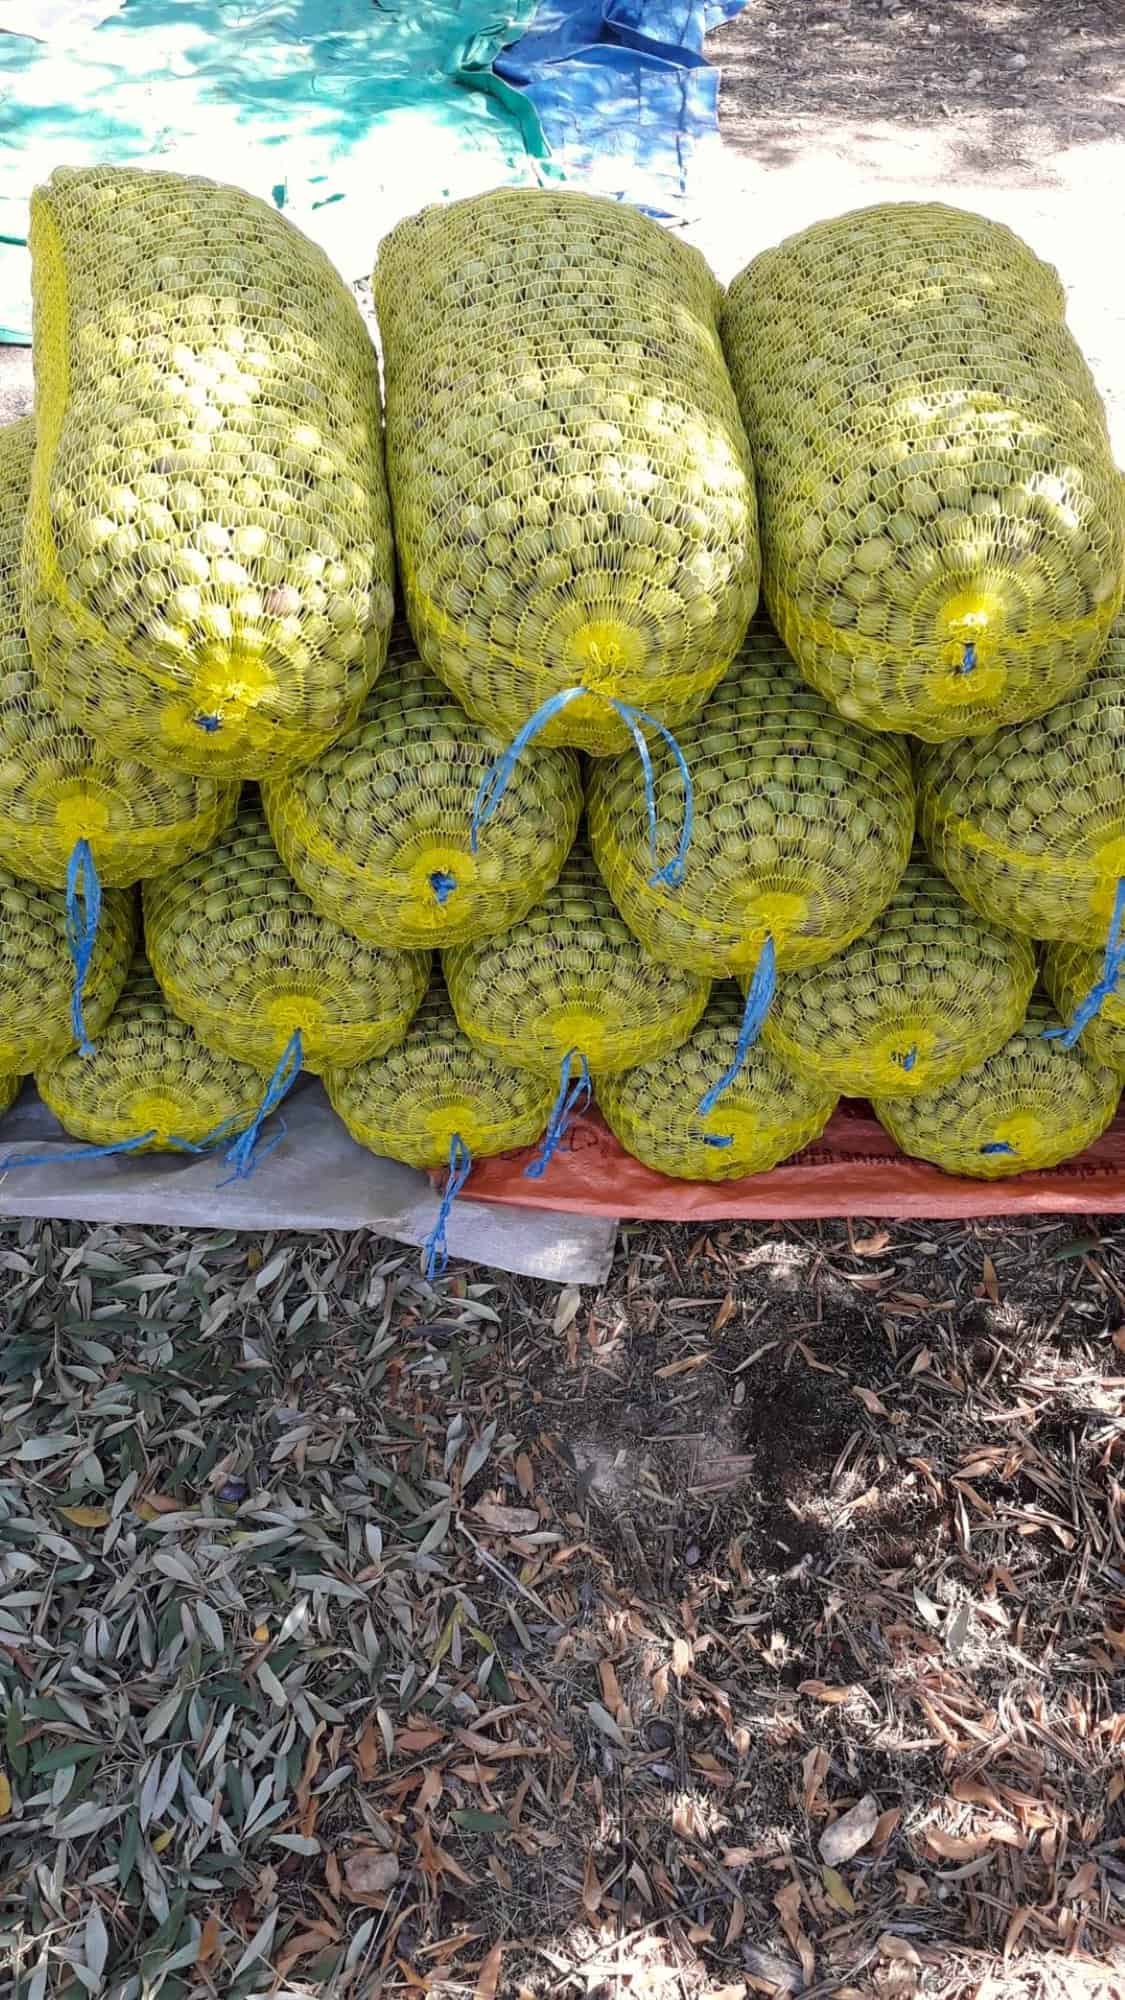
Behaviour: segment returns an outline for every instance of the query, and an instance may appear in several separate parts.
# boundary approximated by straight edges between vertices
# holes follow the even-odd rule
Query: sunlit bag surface
[[[857,721],[939,742],[1041,714],[1073,690],[1096,661],[1125,589],[1125,514],[1100,397],[1066,322],[1059,277],[1006,227],[937,203],[879,205],[819,223],[758,256],[729,288],[723,320],[724,344],[749,434],[759,480],[764,590],[772,618],[808,679]]]
[[[25,617],[33,654],[47,692],[64,714],[115,753],[217,778],[257,777],[311,758],[352,719],[383,661],[392,610],[393,558],[382,461],[377,357],[354,298],[324,255],[271,207],[240,190],[170,173],[101,166],[59,171],[32,198],[30,233],[33,272],[37,439],[25,547]]]
[[[759,572],[755,490],[746,440],[718,339],[719,286],[698,252],[627,205],[573,192],[503,189],[426,211],[400,224],[382,244],[373,281],[383,347],[387,405],[387,456],[398,551],[410,622],[425,658],[471,713],[507,739],[551,696],[576,686],[588,691],[552,719],[542,739],[599,754],[627,748],[630,734],[603,697],[635,705],[673,727],[698,710],[736,651],[757,601]]]

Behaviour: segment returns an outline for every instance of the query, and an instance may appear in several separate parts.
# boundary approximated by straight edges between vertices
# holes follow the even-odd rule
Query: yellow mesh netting
[[[0,1116],[7,1112],[15,1101],[21,1089],[23,1078],[18,1075],[0,1075]]]
[[[25,543],[25,621],[36,665],[56,706],[115,753],[215,777],[256,776],[308,760],[352,720],[383,660],[392,607],[393,558],[382,462],[377,363],[358,306],[324,255],[270,207],[239,190],[173,174],[103,166],[58,172],[31,200],[37,441]]]
[[[503,189],[423,213],[399,225],[382,244],[373,282],[382,338],[387,402],[387,453],[398,553],[411,625],[424,657],[475,717],[508,738],[551,696],[577,685],[590,691],[552,720],[543,738],[600,754],[627,748],[629,733],[600,696],[638,705],[673,726],[698,710],[740,643],[758,595],[756,505],[749,453],[717,338],[718,285],[699,253],[626,205],[579,194]]]
[[[304,1067],[314,1071],[380,1054],[402,1038],[428,980],[425,954],[407,954],[363,945],[317,911],[288,875],[274,847],[257,799],[244,798],[234,830],[215,849],[144,885],[145,936],[150,963],[171,1006],[212,1047],[265,1072],[274,1069],[295,1031],[300,1031]]]
[[[286,865],[317,908],[362,939],[412,949],[455,944],[498,933],[521,919],[555,880],[574,839],[582,803],[581,775],[575,753],[533,745],[516,761],[508,787],[472,853],[470,835],[477,790],[504,745],[468,718],[444,686],[422,664],[408,632],[400,630],[392,640],[388,664],[353,728],[309,767],[263,786],[263,801],[273,836]]]
[[[868,932],[831,961],[781,979],[763,1029],[764,1040],[790,1067],[845,1096],[914,1095],[950,1082],[994,1053],[1022,1024],[1036,976],[1035,952],[1027,940],[1002,931],[970,909],[922,854],[911,861],[893,897]]]
[[[1125,876],[1125,629],[1117,627],[1104,660],[1079,691],[1042,718],[977,739],[923,752],[918,759],[919,827],[932,858],[967,900],[995,922],[1033,937],[1094,945],[1104,942],[1120,877]]]
[[[1076,686],[1097,658],[1125,588],[1123,491],[1112,464],[1104,411],[1087,366],[1065,324],[1058,277],[1004,226],[942,205],[888,204],[822,222],[761,255],[733,282],[723,317],[724,344],[755,455],[760,495],[764,593],[775,623],[808,678],[857,721],[939,742],[1044,712]]]
[[[1078,1045],[1066,1050],[1058,1039],[1045,1039],[1044,1030],[1061,1026],[1058,1015],[1041,995],[1034,995],[1024,1025],[990,1058],[953,1083],[915,1097],[885,1097],[872,1100],[876,1116],[904,1153],[926,1160],[946,1171],[991,1180],[1056,1164],[1079,1154],[1106,1130],[1115,1115],[1121,1087],[1117,1075]]]
[[[135,1151],[185,1150],[214,1138],[219,1127],[231,1138],[251,1124],[262,1093],[262,1076],[252,1067],[207,1048],[191,1028],[171,1011],[142,953],[137,951],[122,993],[91,1055],[85,1058],[75,1052],[36,1070],[36,1084],[42,1097],[69,1133],[85,1143],[108,1145],[153,1135]]]
[[[720,684],[703,715],[680,730],[679,742],[694,782],[694,823],[681,887],[655,886],[641,763],[633,755],[592,767],[587,810],[593,854],[618,908],[649,951],[662,960],[716,976],[752,969],[769,935],[782,968],[819,962],[865,931],[890,896],[907,862],[914,828],[914,791],[907,752],[897,741],[868,735],[839,718],[824,699],[805,685],[777,637],[763,623],[754,627],[741,657]],[[661,859],[669,850],[684,802],[679,772],[665,744],[651,744]]]
[[[617,914],[581,835],[560,877],[538,907],[502,937],[452,949],[444,955],[444,969],[457,1021],[470,1039],[505,1062],[555,1076],[568,1053],[583,1055],[594,1075],[617,1071],[672,1050],[687,1037],[706,1005],[710,983],[704,978],[657,965],[641,948]]]
[[[556,1090],[552,1079],[498,1061],[471,1043],[458,1026],[439,970],[435,968],[432,980],[402,1043],[384,1055],[343,1070],[327,1070],[324,1081],[331,1103],[355,1139],[375,1152],[420,1168],[446,1167],[452,1141],[458,1136],[475,1159],[534,1144],[544,1132]]]
[[[66,899],[63,890],[35,885],[0,868],[0,1073],[24,1074],[64,1053],[76,1043],[72,1014],[75,968],[67,940]],[[136,928],[134,900],[125,890],[106,890],[103,895],[100,922],[82,989],[82,1009],[87,1037],[95,1038],[109,1016],[128,972]]]
[[[239,787],[208,778],[155,770],[131,758],[115,758],[96,740],[62,718],[50,703],[30,663],[19,600],[19,565],[34,443],[34,421],[26,417],[0,431],[0,859],[17,873],[35,881],[63,887],[75,841],[88,840],[102,883],[126,886],[210,845],[235,817]]]
[[[597,1082],[597,1102],[609,1126],[625,1149],[652,1170],[679,1178],[716,1182],[768,1170],[815,1139],[825,1127],[837,1100],[836,1092],[820,1082],[796,1076],[760,1042],[750,1052],[720,1102],[701,1118],[697,1107],[708,1087],[734,1060],[742,1011],[736,989],[724,983],[713,990],[706,1011],[690,1036],[673,1052]]]
[[[1068,944],[1053,944],[1044,953],[1043,981],[1064,1023],[1072,1023],[1079,1007],[1104,976],[1104,955],[1102,951]],[[1080,1031],[1081,1046],[1097,1062],[1112,1068],[1120,1078],[1125,1079],[1125,982],[1121,977]]]

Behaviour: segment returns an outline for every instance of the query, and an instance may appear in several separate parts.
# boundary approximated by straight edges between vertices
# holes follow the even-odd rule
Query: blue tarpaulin
[[[718,74],[702,55],[705,33],[740,12],[746,0],[543,0],[526,34],[494,58],[494,73],[526,96],[540,120],[553,168],[565,182],[633,201],[650,212],[682,219],[690,200],[702,152],[717,141]]]
[[[108,160],[201,173],[241,185],[273,202],[325,248],[352,281],[369,272],[378,239],[402,216],[426,204],[495,186],[547,180],[628,198],[656,213],[682,218],[700,152],[716,135],[717,76],[702,57],[703,34],[744,0],[542,0],[362,0],[0,0],[0,340],[27,340],[30,332],[29,262],[25,245],[29,193],[57,166]]]

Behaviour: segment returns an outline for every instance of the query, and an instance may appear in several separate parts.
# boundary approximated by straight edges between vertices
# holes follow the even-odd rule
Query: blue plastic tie
[[[697,1108],[697,1115],[705,1116],[713,1110],[718,1100],[736,1079],[761,1032],[776,990],[776,952],[772,936],[766,936],[748,991],[733,1062],[724,1074],[708,1089]]]
[[[486,771],[479,785],[472,810],[470,833],[470,851],[477,854],[480,830],[488,823],[499,806],[520,756],[537,734],[545,727],[572,701],[585,692],[581,686],[573,686],[550,696],[518,731],[507,748]]]
[[[276,1135],[259,1150],[259,1141],[264,1122],[281,1103],[295,1082],[301,1070],[303,1058],[301,1032],[298,1028],[291,1036],[271,1077],[251,1124],[230,1146],[224,1160],[234,1170],[217,1184],[222,1188],[234,1181],[248,1178],[283,1138],[286,1130],[284,1122]]]
[[[210,734],[216,733],[221,727],[221,717],[217,714],[208,714],[204,715],[198,715],[193,718],[194,723],[204,732]]]
[[[962,661],[959,669],[960,673],[968,673],[973,671],[977,664],[975,641],[967,641],[964,645]]]
[[[1121,877],[1118,882],[1105,948],[1101,976],[1078,1005],[1068,1026],[1043,1029],[1043,1039],[1058,1039],[1065,1050],[1073,1047],[1090,1021],[1098,1014],[1104,1002],[1115,994],[1125,965],[1125,940],[1122,936],[1122,928],[1125,921],[1125,877]]]
[[[456,876],[440,871],[434,871],[429,878],[429,882],[434,894],[435,898],[439,905],[443,905],[458,885]]]
[[[912,1071],[916,1064],[918,1054],[917,1045],[912,1045],[905,1055],[897,1053],[893,1054],[891,1060],[901,1066],[904,1072],[908,1073]]]
[[[87,840],[83,837],[75,843],[67,867],[65,922],[67,943],[75,966],[71,1005],[72,1030],[80,1052],[84,1057],[92,1054],[92,1045],[87,1035],[83,1009],[84,987],[89,971],[96,942],[102,907],[102,891],[91,848]]]
[[[541,1179],[563,1140],[573,1119],[587,1110],[591,1102],[592,1088],[587,1058],[578,1050],[572,1049],[561,1059],[559,1088],[538,1156],[525,1170],[525,1177]],[[578,1075],[572,1085],[571,1068],[576,1059],[578,1064]]]
[[[694,794],[691,776],[683,752],[673,734],[655,717],[609,696],[603,697],[629,729],[641,760],[653,874],[649,878],[650,886],[678,887],[682,882],[693,829]],[[539,732],[573,700],[590,691],[575,685],[548,698],[516,735],[508,747],[485,774],[478,789],[472,812],[470,844],[472,853],[477,853],[480,830],[487,824],[500,803],[521,753]],[[647,727],[659,733],[669,747],[679,770],[684,799],[680,832],[674,857],[662,866],[659,860],[658,826],[652,761],[644,731]]]
[[[155,1129],[133,1138],[103,1145],[90,1145],[42,1155],[9,1156],[0,1163],[0,1173],[17,1167],[61,1164],[131,1153],[151,1141],[156,1135]]]
[[[703,1144],[716,1148],[727,1148],[733,1144],[733,1135],[720,1135],[700,1134]]]
[[[982,1155],[993,1155],[1014,1154],[1015,1149],[1009,1144],[1005,1142],[993,1142],[981,1146],[980,1151]]]
[[[468,1146],[456,1132],[450,1139],[447,1179],[434,1227],[424,1245],[425,1275],[428,1281],[445,1272],[449,1260],[446,1230],[453,1204],[466,1183],[472,1168],[472,1158]]]

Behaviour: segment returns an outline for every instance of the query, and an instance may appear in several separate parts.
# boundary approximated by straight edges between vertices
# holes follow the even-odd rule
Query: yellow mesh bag
[[[254,777],[308,760],[351,722],[384,657],[392,609],[392,545],[382,463],[377,359],[356,303],[324,255],[274,210],[240,190],[168,173],[101,166],[57,172],[32,198],[30,237],[33,271],[37,440],[25,542],[25,624],[44,687],[67,721],[86,729],[114,753],[217,778]]]
[[[1023,1026],[990,1058],[952,1083],[914,1097],[885,1097],[872,1100],[874,1114],[904,1152],[951,1172],[991,1180],[1056,1164],[1082,1152],[1108,1128],[1116,1111],[1121,1085],[1114,1072],[1080,1047],[1064,1048],[1059,1017],[1041,995],[1034,995]]]
[[[1070,944],[1052,944],[1044,954],[1043,981],[1072,1041],[1078,1042],[1095,1061],[1112,1069],[1125,1081],[1125,982],[1121,953],[1110,953],[1108,964],[1105,953]]]
[[[152,968],[171,1007],[214,1049],[265,1072],[281,1064],[295,1044],[298,1067],[319,1071],[329,1065],[346,1065],[384,1052],[403,1036],[428,980],[425,955],[399,953],[362,944],[317,912],[285,871],[255,798],[243,801],[233,832],[206,856],[197,857],[144,886],[145,941]]]
[[[655,879],[643,768],[630,756],[591,767],[587,813],[593,854],[615,903],[646,949],[663,961],[720,978],[752,968],[769,938],[781,968],[813,964],[836,953],[873,922],[907,865],[914,828],[914,792],[907,750],[892,739],[868,736],[836,715],[824,698],[805,686],[777,637],[761,623],[699,718],[680,731],[679,744],[694,782],[694,819],[680,887]],[[663,741],[651,746],[658,849],[663,853],[682,810],[683,784],[675,759]]]
[[[387,668],[353,728],[309,767],[263,785],[263,800],[273,838],[290,871],[318,910],[364,940],[410,949],[462,943],[503,931],[519,921],[555,881],[574,840],[582,803],[581,775],[574,753],[534,746],[515,763],[506,791],[472,849],[473,803],[503,745],[468,718],[444,686],[422,664],[408,632],[401,630],[393,639]]]
[[[3,1116],[16,1100],[22,1086],[23,1078],[18,1075],[0,1075],[0,1116]]]
[[[136,931],[134,900],[125,890],[106,890],[101,900],[100,919],[94,926],[88,962],[76,985],[75,961],[68,938],[67,898],[62,890],[35,885],[0,868],[0,1074],[27,1073],[98,1034],[111,1013],[128,971]]]
[[[722,322],[726,352],[755,455],[760,497],[764,595],[774,621],[808,679],[856,721],[937,741],[976,733],[1044,712],[1076,686],[1098,657],[1125,588],[1125,512],[1100,398],[1065,320],[1058,276],[1002,225],[943,205],[881,205],[817,224],[756,258],[730,287]]]
[[[615,911],[581,836],[558,880],[538,907],[502,937],[451,949],[443,957],[449,992],[459,1025],[475,1044],[501,1061],[552,1075],[574,1055],[595,1075],[617,1071],[670,1052],[686,1038],[703,1012],[709,990],[708,979],[657,964],[644,952]]]
[[[424,212],[398,225],[381,246],[373,281],[383,346],[387,407],[387,455],[399,558],[410,622],[424,657],[474,717],[507,738],[552,699],[571,695],[544,726],[544,740],[602,754],[626,749],[630,733],[606,698],[641,707],[673,727],[699,709],[740,643],[758,594],[756,504],[749,452],[717,338],[718,285],[699,253],[626,205],[580,194],[504,189]]]
[[[374,1152],[419,1168],[433,1169],[446,1166],[453,1140],[459,1138],[472,1157],[487,1157],[535,1143],[544,1131],[555,1091],[551,1078],[500,1062],[471,1043],[458,1026],[440,972],[437,968],[404,1039],[388,1053],[345,1069],[327,1069],[324,1080],[329,1099],[354,1139]]]
[[[171,1011],[145,959],[138,950],[122,993],[90,1057],[73,1052],[36,1070],[36,1082],[41,1096],[69,1134],[96,1147],[115,1146],[124,1151],[192,1151],[243,1131],[253,1122],[262,1090],[262,1077],[253,1067],[207,1048],[190,1027]]]
[[[155,770],[131,758],[117,759],[93,738],[63,719],[49,701],[32,668],[19,604],[19,566],[34,443],[33,419],[24,418],[0,431],[0,859],[19,875],[54,886],[64,886],[76,841],[86,839],[102,882],[125,887],[209,846],[233,820],[239,787],[198,776]]]
[[[1099,945],[1105,941],[1120,880],[1125,874],[1125,629],[1117,628],[1106,657],[1080,690],[1042,718],[977,739],[923,752],[918,759],[919,826],[930,855],[966,899],[992,921],[1035,938]]]
[[[679,1178],[707,1181],[727,1180],[770,1169],[819,1136],[836,1105],[836,1092],[822,1082],[795,1075],[761,1042],[749,1053],[718,1105],[701,1117],[697,1107],[712,1078],[733,1063],[739,1038],[741,1010],[736,990],[725,984],[713,989],[706,1011],[688,1039],[673,1053],[599,1080],[595,1095],[607,1123],[626,1151],[657,1172]]]
[[[1023,1022],[1036,976],[1035,952],[1027,940],[1003,931],[971,910],[922,854],[911,861],[896,891],[869,931],[829,962],[782,978],[762,1033],[767,1044],[792,1070],[845,1096],[914,1095],[949,1083],[999,1049]]]

